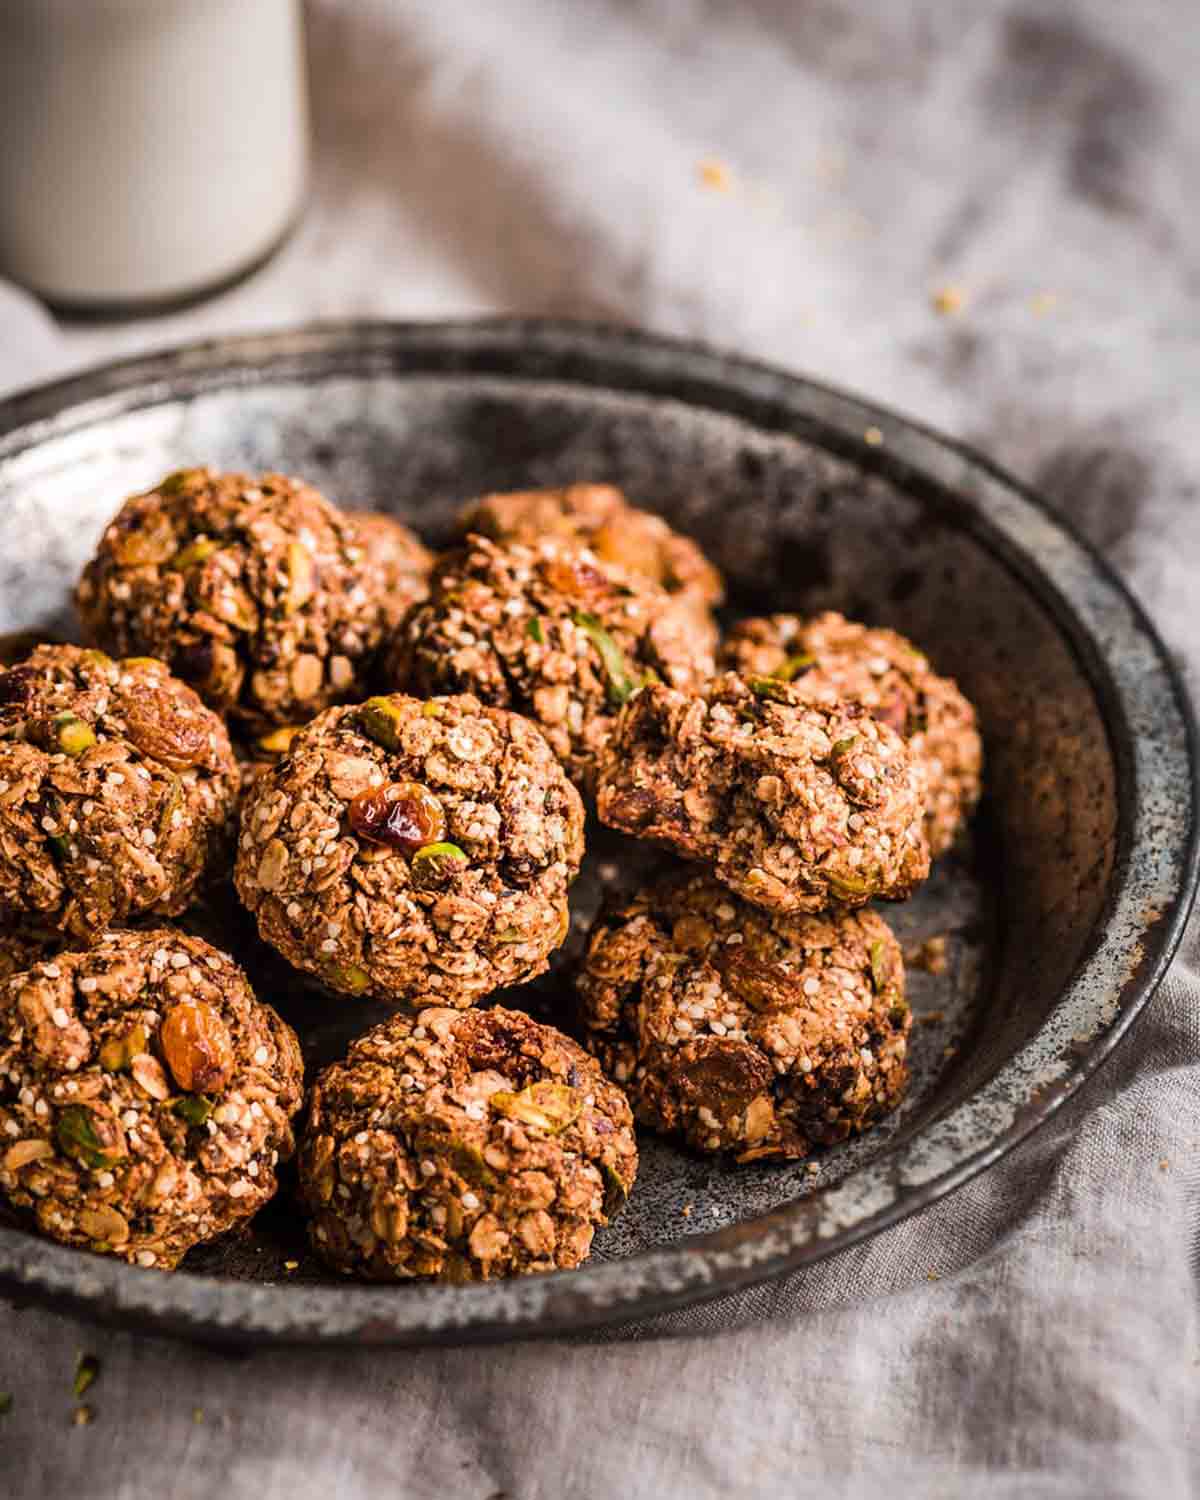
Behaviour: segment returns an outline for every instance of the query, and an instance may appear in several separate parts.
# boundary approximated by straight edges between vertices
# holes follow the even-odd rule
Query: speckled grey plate
[[[848,396],[745,362],[643,336],[567,324],[497,322],[450,325],[349,325],[200,345],[90,373],[0,404],[0,630],[70,631],[68,590],[102,526],[121,498],[184,463],[281,468],[305,475],[343,503],[392,507],[436,541],[461,500],[484,489],[610,478],[699,538],[731,577],[735,609],[838,607],[915,635],[979,705],[988,751],[988,794],[969,847],[955,853],[914,901],[886,912],[906,941],[947,933],[949,972],[914,975],[913,1087],[901,1112],[866,1138],[804,1165],[733,1168],[646,1140],[642,1173],[627,1210],[597,1240],[593,1260],[581,1271],[482,1286],[369,1288],[331,1281],[309,1257],[286,1190],[245,1235],[194,1252],[174,1277],[45,1243],[0,1226],[0,1282],[11,1291],[113,1320],[223,1340],[415,1343],[573,1332],[720,1295],[806,1264],[894,1222],[986,1168],[1053,1111],[1107,1055],[1152,993],[1178,941],[1197,877],[1196,781],[1190,716],[1167,654],[1139,609],[1103,564],[1030,494],[960,447]],[[344,1046],[348,1022],[239,938],[261,990],[302,1028],[311,1062]],[[598,830],[577,893],[574,944],[605,883],[633,878],[641,852]],[[557,973],[517,997],[544,1018],[560,1011],[565,982]]]

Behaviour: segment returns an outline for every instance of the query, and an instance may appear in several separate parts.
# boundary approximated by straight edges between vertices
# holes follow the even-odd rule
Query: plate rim
[[[1181,941],[1200,878],[1200,750],[1195,719],[1182,674],[1144,608],[1105,558],[1049,502],[970,446],[850,391],[705,345],[607,324],[555,319],[505,317],[432,321],[346,320],[195,341],[106,363],[0,399],[0,465],[46,440],[117,414],[266,373],[281,380],[301,378],[306,366],[342,357],[359,367],[422,374],[497,374],[527,383],[538,378],[702,405],[766,430],[804,436],[872,471],[954,488],[919,460],[952,454],[961,466],[960,482],[978,490],[968,514],[983,526],[990,551],[1000,552],[1055,619],[1097,696],[1114,760],[1120,813],[1110,888],[1084,952],[1040,1030],[974,1093],[832,1186],[741,1224],[569,1272],[462,1287],[252,1283],[188,1272],[170,1277],[0,1226],[0,1290],[89,1317],[220,1341],[284,1344],[464,1342],[579,1334],[728,1295],[781,1276],[889,1228],[985,1171],[1050,1118],[1109,1057],[1156,990]],[[1119,935],[1112,930],[1135,884],[1134,857],[1149,858],[1147,801],[1158,800],[1154,829],[1166,902],[1156,922],[1143,917]],[[967,1107],[986,1118],[991,1106],[1010,1116],[1004,1127],[973,1126],[974,1148],[930,1155],[929,1137]],[[1141,691],[1097,644],[1101,599],[1126,618],[1112,628],[1122,645],[1141,652]],[[1067,1018],[1072,998],[1092,1024],[1065,1061],[1036,1046],[1053,1016]],[[1142,745],[1134,711],[1156,704],[1174,713],[1172,733]],[[1011,532],[1018,519],[1036,527],[1058,550],[1037,563]],[[1083,991],[1107,983],[1116,986],[1112,1016]],[[1098,592],[1090,609],[1068,585],[1075,573]],[[986,500],[1009,516],[985,513]],[[877,427],[882,444],[863,438]],[[615,386],[604,372],[626,375]]]

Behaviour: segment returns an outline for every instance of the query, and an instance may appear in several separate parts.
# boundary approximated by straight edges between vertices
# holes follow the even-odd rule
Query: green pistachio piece
[[[874,881],[846,875],[840,875],[830,879],[830,888],[835,897],[842,900],[861,898],[868,898],[875,893],[876,885]]]
[[[871,943],[869,949],[869,956],[872,981],[876,993],[881,993],[887,984],[889,977],[889,967],[886,962],[886,953],[885,944],[881,939]]]
[[[119,1037],[111,1037],[102,1044],[99,1054],[100,1066],[111,1073],[126,1070],[134,1057],[146,1052],[148,1047],[148,1034],[145,1026],[138,1022],[126,1035]]]
[[[338,990],[355,995],[364,993],[370,986],[371,982],[369,973],[359,965],[351,963],[335,965],[327,971],[329,983]]]
[[[599,654],[607,676],[609,697],[616,706],[622,705],[642,687],[643,683],[631,674],[622,651],[595,615],[576,610],[571,617],[573,623],[586,634]]]
[[[82,1353],[78,1356],[73,1385],[73,1392],[76,1397],[82,1397],[91,1386],[99,1374],[100,1368],[99,1360],[93,1355]]]
[[[203,1095],[183,1095],[173,1104],[174,1112],[190,1125],[197,1126],[204,1124],[212,1113],[214,1107],[210,1099]]]
[[[846,753],[857,741],[859,737],[858,735],[852,735],[834,742],[832,749],[832,754],[837,755]]]
[[[508,945],[520,943],[526,940],[525,935],[521,930],[514,926],[508,926],[497,931],[494,935],[496,941],[501,944]]]
[[[583,1111],[582,1091],[544,1079],[519,1092],[498,1091],[490,1096],[489,1103],[491,1108],[505,1116],[556,1135],[567,1129]]]
[[[788,657],[775,671],[772,676],[780,680],[790,682],[806,671],[815,664],[815,659],[810,653],[801,653]]]
[[[610,1218],[623,1207],[628,1197],[628,1190],[623,1180],[613,1167],[606,1162],[601,1162],[601,1171],[605,1184],[605,1194],[603,1204],[603,1213]]]
[[[113,659],[105,653],[96,649],[87,649],[81,653],[80,661],[95,669],[102,670],[109,670],[114,664]]]
[[[525,628],[525,634],[534,641],[539,644],[545,644],[545,638],[544,632],[540,618],[535,616],[528,621]]]
[[[117,1140],[105,1141],[98,1132],[96,1120],[91,1110],[82,1105],[68,1105],[59,1111],[56,1127],[56,1139],[64,1153],[93,1169],[101,1169],[116,1164],[124,1154]]]
[[[388,696],[376,696],[367,700],[358,711],[358,725],[368,737],[387,750],[396,751],[400,748],[398,731],[402,718],[401,711]]]
[[[96,735],[91,726],[72,712],[67,711],[56,715],[54,722],[57,742],[62,752],[76,759],[96,744]]]
[[[785,683],[777,678],[754,677],[748,680],[747,684],[750,690],[756,697],[786,704],[790,704],[792,700]]]
[[[63,835],[48,835],[47,841],[55,857],[59,860],[66,860],[70,858],[71,848],[68,838]]]
[[[177,552],[168,565],[176,570],[182,571],[202,563],[219,550],[221,545],[219,541],[202,535]]]
[[[413,854],[410,867],[413,883],[422,888],[436,887],[445,884],[470,863],[469,858],[463,850],[453,843],[445,842],[434,842],[421,847]]]

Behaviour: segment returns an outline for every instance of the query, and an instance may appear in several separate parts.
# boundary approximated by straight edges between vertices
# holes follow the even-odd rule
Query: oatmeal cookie
[[[797,1158],[858,1132],[896,1106],[906,1086],[906,1049],[910,1020],[901,948],[883,920],[870,910],[787,916],[758,912],[701,872],[683,871],[600,913],[577,980],[583,1036],[608,1074],[626,1089],[638,1121],[704,1152],[735,1152],[741,1162],[769,1157]]]
[[[831,611],[808,620],[788,613],[743,620],[728,634],[719,656],[722,665],[745,676],[778,677],[795,683],[807,700],[829,706],[856,699],[908,741],[911,753],[925,763],[928,783],[925,828],[934,857],[947,850],[978,800],[981,791],[982,747],[974,710],[953,680],[935,674],[924,654],[906,638],[887,628],[868,628]]]
[[[712,672],[712,655],[687,615],[660,589],[599,560],[592,553],[558,541],[501,545],[473,535],[463,549],[444,558],[432,574],[430,599],[414,608],[396,636],[386,669],[389,681],[416,693],[470,691],[487,703],[515,710],[535,720],[575,782],[586,791],[591,789],[597,757],[612,730],[619,707],[647,680],[661,679],[679,688],[697,687]]]
[[[662,517],[630,505],[621,489],[608,484],[578,483],[566,487],[492,494],[469,503],[460,517],[460,532],[481,534],[496,541],[531,543],[554,538],[584,545],[601,560],[645,578],[686,604],[706,629],[712,628],[711,609],[724,601],[723,578],[693,540],[673,530]]]
[[[925,773],[895,731],[854,702],[827,707],[807,703],[797,686],[772,678],[742,679],[730,672],[712,682],[702,696],[690,696],[663,685],[649,685],[625,706],[601,763],[596,806],[602,822],[634,836],[651,839],[709,867],[720,881],[762,909],[783,912],[818,912],[833,903],[859,907],[875,896],[901,900],[928,874],[930,858],[923,828]]]
[[[417,1277],[463,1282],[575,1267],[587,1257],[594,1233],[623,1202],[635,1180],[638,1159],[629,1104],[576,1042],[523,1014],[503,1009],[461,1012],[438,1007],[392,1018],[354,1043],[346,1060],[325,1070],[314,1086],[299,1161],[301,1196],[312,1216],[311,1237],[316,1251],[336,1270],[374,1280],[400,1280]]]
[[[129,499],[107,529],[77,588],[77,605],[89,637],[109,650],[159,655],[215,709],[252,732],[303,721],[332,703],[363,696],[366,672],[384,634],[385,616],[383,571],[352,520],[304,482],[273,473],[253,478],[199,468],[171,474],[155,489]]]
[[[540,973],[568,930],[567,892],[583,853],[583,805],[542,736],[530,722],[466,695],[429,700],[395,695],[325,712],[294,738],[289,753],[253,785],[243,808],[235,879],[242,901],[257,918],[261,936],[296,967],[316,974],[337,992],[395,1002],[466,1006],[495,990]]]
[[[238,787],[237,770],[224,724],[161,662],[146,657],[114,661],[102,653],[71,646],[41,646],[21,664],[0,675],[0,925],[12,918],[63,931],[86,943],[95,933],[139,914],[175,915],[185,908],[200,881],[226,858]]]
[[[291,1121],[301,1102],[301,1060],[296,1037],[270,1007],[257,1001],[237,964],[204,941],[169,930],[108,933],[89,950],[65,952],[0,985],[0,1192],[50,1238],[118,1256],[138,1265],[173,1268],[188,1249],[248,1219],[274,1195],[277,1163],[293,1152]]]
[[[378,576],[386,632],[394,629],[411,605],[427,596],[429,575],[434,561],[433,555],[414,532],[390,514],[379,512],[351,512],[348,517],[356,526],[367,555]]]

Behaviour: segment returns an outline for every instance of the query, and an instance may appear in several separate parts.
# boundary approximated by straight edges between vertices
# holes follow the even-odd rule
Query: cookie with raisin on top
[[[578,870],[583,851],[583,808],[542,733],[529,721],[467,695],[422,700],[397,694],[327,711],[295,735],[281,760],[256,778],[243,805],[235,881],[243,904],[256,916],[261,936],[295,966],[316,975],[335,991],[401,1005],[438,1003],[464,1007],[500,988],[538,975],[567,933],[567,890]]]

